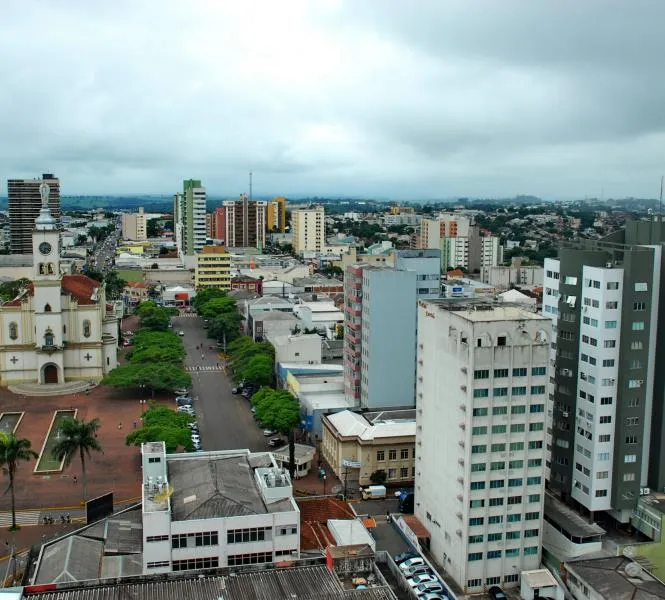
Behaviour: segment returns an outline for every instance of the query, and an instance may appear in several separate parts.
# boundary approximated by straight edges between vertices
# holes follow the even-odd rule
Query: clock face
[[[46,255],[50,254],[51,250],[51,244],[47,242],[42,242],[39,246],[39,250],[41,254]]]

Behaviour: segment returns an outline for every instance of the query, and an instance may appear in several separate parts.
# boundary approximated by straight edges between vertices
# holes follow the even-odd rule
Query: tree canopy
[[[0,300],[4,302],[12,300],[17,297],[20,291],[25,285],[28,281],[27,279],[23,278],[17,280],[0,283]]]
[[[103,379],[102,383],[115,387],[147,387],[154,395],[154,391],[169,390],[191,386],[191,376],[182,369],[171,363],[157,363],[151,362],[139,363],[129,362],[120,365],[114,369]]]
[[[249,336],[242,336],[233,341],[230,345],[228,349],[233,358],[231,365],[235,381],[250,380],[247,371],[250,365],[251,360],[255,357],[261,356],[269,358],[271,366],[271,375],[274,362],[274,347],[268,342],[254,342]],[[254,361],[252,369],[249,374],[253,376],[257,374],[257,369],[257,365],[263,365],[267,361]]]
[[[245,381],[252,383],[258,386],[268,386],[273,382],[274,362],[272,358],[265,354],[257,354],[249,359],[247,365],[242,374]]]
[[[285,390],[264,387],[252,396],[252,403],[256,408],[256,418],[266,426],[282,433],[287,434],[300,423],[300,407],[298,402],[295,397]]]
[[[223,340],[229,343],[241,336],[240,327],[244,318],[236,311],[225,313],[219,315],[210,321],[208,329],[208,337],[217,340]]]
[[[210,301],[214,299],[223,298],[227,297],[227,293],[223,290],[215,288],[199,288],[192,302],[193,305],[196,311],[200,314],[205,305]]]
[[[170,322],[170,318],[173,313],[171,309],[158,306],[154,301],[145,301],[136,306],[135,313],[139,316],[141,328],[157,331],[166,331]]]
[[[212,319],[220,315],[236,311],[236,299],[227,296],[225,297],[220,297],[214,298],[205,303],[198,312],[203,318]]]
[[[190,451],[194,450],[188,424],[195,419],[191,416],[183,413],[179,413],[164,406],[152,405],[142,416],[143,426],[128,434],[125,441],[126,445],[140,446],[143,442],[164,441],[166,446],[166,451],[171,453],[180,448]]]

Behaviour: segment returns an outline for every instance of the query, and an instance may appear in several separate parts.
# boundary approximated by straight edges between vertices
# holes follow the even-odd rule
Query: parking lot
[[[253,418],[250,402],[240,396],[231,393],[233,385],[221,369],[220,361],[215,346],[215,341],[206,338],[206,331],[203,327],[202,320],[197,317],[182,317],[172,318],[174,330],[184,332],[182,339],[188,354],[184,364],[192,370],[192,395],[194,399],[194,408],[199,425],[203,451],[248,448],[254,451],[267,450],[269,438],[265,437]]]

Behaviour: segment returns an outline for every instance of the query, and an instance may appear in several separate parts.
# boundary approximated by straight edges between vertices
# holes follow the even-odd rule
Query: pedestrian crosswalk
[[[180,311],[178,316],[180,317],[189,318],[195,318],[197,315],[193,313],[188,313],[181,311]]]
[[[40,511],[36,510],[34,511],[16,511],[16,521],[17,525],[27,526],[40,524]],[[11,511],[0,511],[0,527],[8,527],[12,525],[12,515]]]
[[[184,368],[188,372],[201,372],[220,371],[224,371],[223,367],[220,363],[219,365],[210,365],[192,366],[188,366]]]

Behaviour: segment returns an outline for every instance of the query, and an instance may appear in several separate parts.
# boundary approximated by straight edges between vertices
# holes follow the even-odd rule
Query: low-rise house
[[[322,342],[321,337],[317,334],[307,334],[301,333],[281,335],[264,332],[264,338],[268,340],[273,346],[275,350],[275,361],[278,363],[288,362],[289,363],[296,363],[300,362],[310,364],[317,364],[322,362]]]
[[[348,490],[372,484],[371,475],[377,471],[384,471],[386,475],[386,484],[398,486],[411,484],[415,476],[415,457],[416,413],[414,409],[403,409],[359,413],[348,410],[322,416],[322,432],[321,453],[336,475],[342,480],[347,481]]]

